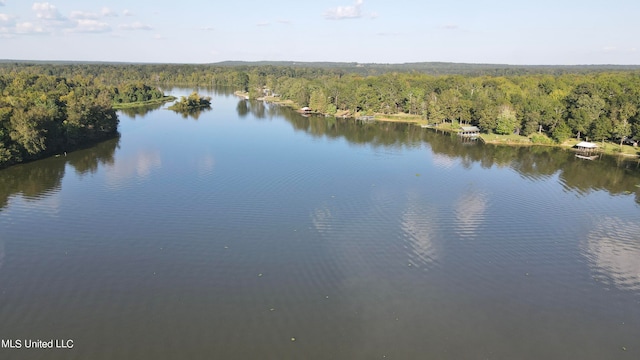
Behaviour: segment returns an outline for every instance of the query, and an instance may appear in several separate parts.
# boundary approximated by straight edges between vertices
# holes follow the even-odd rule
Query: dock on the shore
[[[476,138],[478,137],[480,133],[480,129],[478,127],[474,126],[461,126],[461,130],[457,132],[457,135],[462,137],[471,138]]]
[[[375,121],[375,116],[367,115],[363,116],[360,116],[356,118],[357,121],[366,122],[371,122]]]

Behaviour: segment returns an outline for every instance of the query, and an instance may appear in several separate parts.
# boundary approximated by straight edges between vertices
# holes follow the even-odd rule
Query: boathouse
[[[578,149],[577,150],[585,152],[591,152],[597,150],[598,146],[598,145],[594,143],[582,141],[574,146]]]
[[[478,127],[474,126],[461,126],[461,130],[456,133],[460,136],[467,137],[475,137],[479,136],[480,130]]]
[[[598,158],[597,152],[598,148],[597,144],[589,142],[581,142],[577,144],[576,143],[575,147],[577,151],[576,157],[582,159],[590,160],[594,160]],[[596,153],[595,155],[592,153]]]

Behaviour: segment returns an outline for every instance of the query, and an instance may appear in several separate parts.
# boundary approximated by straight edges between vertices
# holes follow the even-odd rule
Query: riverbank
[[[173,96],[165,96],[158,99],[154,99],[146,101],[126,103],[113,103],[112,105],[113,109],[117,110],[124,109],[140,107],[151,105],[157,105],[176,100],[177,98]]]
[[[545,135],[536,133],[529,136],[525,136],[513,134],[509,135],[501,135],[484,133],[479,136],[480,140],[487,144],[510,146],[537,146],[558,147],[568,149],[572,148],[581,140],[573,139],[569,139],[561,143],[557,143],[552,139]],[[443,123],[433,126],[428,126],[428,122],[421,116],[411,114],[400,113],[396,114],[373,114],[373,121],[398,122],[414,124],[444,132],[456,133],[461,127],[456,123]],[[629,145],[620,145],[605,141],[597,143],[599,147],[597,151],[600,153],[636,158],[640,157],[640,149]],[[290,100],[284,100],[279,97],[266,96],[256,99],[277,105],[290,107],[294,109],[300,109],[300,105]],[[364,114],[358,113],[352,114],[348,111],[338,111],[336,114],[310,113],[322,115],[356,119]],[[235,95],[245,99],[249,99],[249,92],[236,91]]]
[[[551,139],[544,135],[538,134],[534,134],[528,137],[524,136],[514,135],[480,134],[480,138],[484,143],[496,145],[519,146],[542,146],[557,147],[569,149],[574,148],[577,143],[584,141],[573,138],[569,139],[561,143],[557,143]],[[621,145],[605,141],[595,142],[598,147],[594,152],[599,153],[636,158],[640,157],[640,150],[636,147],[628,145]]]
[[[91,148],[96,146],[103,142],[115,139],[119,139],[121,135],[118,131],[110,133],[106,133],[102,136],[83,142],[72,145],[67,145],[61,148],[55,150],[42,152],[37,155],[17,161],[5,162],[0,162],[0,170],[2,170],[16,166],[22,165],[41,160],[49,158],[66,157],[67,155],[77,151]]]

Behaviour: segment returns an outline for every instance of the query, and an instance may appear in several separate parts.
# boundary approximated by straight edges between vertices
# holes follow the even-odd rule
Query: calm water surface
[[[2,359],[636,359],[640,358],[640,172],[637,162],[604,157],[594,161],[577,160],[571,152],[542,148],[512,148],[485,146],[405,124],[380,123],[366,124],[328,118],[306,118],[287,109],[239,100],[231,95],[213,92],[213,110],[185,117],[161,108],[121,114],[120,137],[79,152],[0,170],[0,338],[18,340],[73,339],[74,349],[0,349]],[[174,90],[179,96],[191,90]]]

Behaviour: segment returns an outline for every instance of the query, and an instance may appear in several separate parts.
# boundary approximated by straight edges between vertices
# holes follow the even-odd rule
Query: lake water
[[[0,359],[597,359],[640,359],[640,171],[638,162],[605,157],[592,161],[577,159],[572,152],[547,148],[492,147],[411,125],[391,123],[360,123],[350,120],[302,116],[290,110],[211,91],[213,109],[187,118],[165,109],[120,113],[120,137],[82,151],[0,170],[0,338],[22,342],[22,349],[0,348]],[[25,349],[26,340],[73,340],[73,349]],[[187,94],[190,90],[176,89],[173,94]]]

